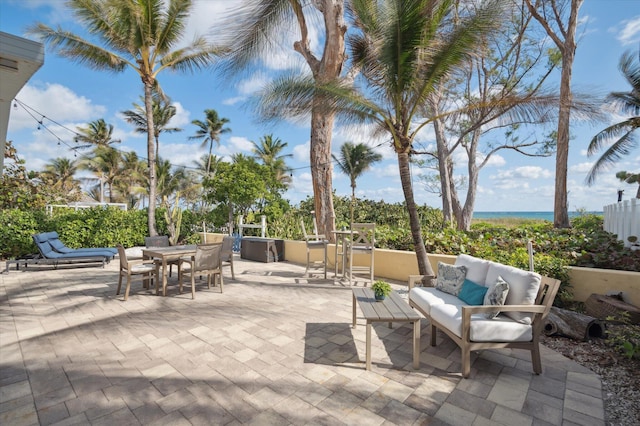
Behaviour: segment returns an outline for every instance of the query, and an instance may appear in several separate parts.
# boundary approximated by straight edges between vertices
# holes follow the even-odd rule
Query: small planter
[[[371,288],[374,293],[376,301],[383,301],[387,295],[391,293],[392,289],[389,283],[384,281],[380,280],[373,283]]]

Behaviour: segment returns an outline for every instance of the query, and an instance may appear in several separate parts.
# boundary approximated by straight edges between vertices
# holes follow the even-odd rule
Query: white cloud
[[[238,91],[243,95],[252,95],[262,90],[264,86],[268,83],[269,79],[265,73],[259,71],[255,73],[249,78],[242,81],[238,84]]]
[[[244,137],[233,136],[229,138],[229,143],[228,145],[231,150],[232,148],[231,154],[236,153],[239,151],[246,152],[250,153],[253,148],[253,143],[248,139]]]
[[[12,108],[9,123],[9,132],[37,126],[39,119],[46,123],[50,120],[63,124],[70,121],[81,122],[87,122],[99,118],[106,113],[106,107],[93,104],[91,100],[77,94],[70,89],[59,84],[47,84],[43,87],[37,87],[27,83],[15,98],[25,105],[24,109],[19,103],[18,108]]]
[[[304,163],[309,163],[310,141],[305,141],[307,142],[294,146],[293,151],[293,160]]]
[[[548,170],[542,168],[537,166],[522,166],[510,170],[502,171],[491,177],[491,179],[499,179],[503,180],[516,179],[530,179],[553,178],[553,173]]]
[[[636,16],[630,19],[622,21],[623,27],[618,34],[618,38],[622,43],[624,45],[629,45],[637,43],[640,38],[640,16]]]
[[[581,162],[583,163],[575,164],[573,165],[568,168],[568,172],[571,173],[588,173],[592,166],[593,166],[593,162]]]
[[[176,114],[172,117],[167,126],[168,127],[174,127],[181,128],[191,123],[190,115],[190,111],[185,109],[180,102],[173,102],[172,104],[176,109]]]
[[[246,96],[236,96],[238,97],[234,97],[223,100],[222,103],[224,105],[232,106],[245,100],[246,98]]]

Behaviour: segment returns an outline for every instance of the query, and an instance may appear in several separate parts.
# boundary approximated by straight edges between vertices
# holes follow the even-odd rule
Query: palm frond
[[[615,142],[607,148],[594,164],[588,173],[586,179],[587,184],[590,185],[594,183],[597,176],[601,171],[616,163],[624,156],[628,155],[637,145],[637,141],[633,133],[635,129],[631,128],[625,133]]]
[[[243,70],[254,60],[270,49],[276,33],[295,19],[291,5],[293,1],[299,5],[299,0],[259,0],[251,2],[245,2],[230,12],[228,16],[221,25],[222,34],[233,34],[233,39],[227,40],[223,44],[229,48],[223,66],[225,72],[229,75],[239,74]],[[237,22],[244,22],[238,29]],[[225,31],[225,28],[231,28],[233,31]]]

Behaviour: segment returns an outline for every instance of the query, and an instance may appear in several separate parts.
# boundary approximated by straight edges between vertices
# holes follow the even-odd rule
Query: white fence
[[[636,236],[640,242],[640,199],[635,198],[605,206],[604,209],[604,230],[612,233],[617,234],[619,240],[624,241],[625,246],[628,247],[632,244],[626,239],[630,236]]]

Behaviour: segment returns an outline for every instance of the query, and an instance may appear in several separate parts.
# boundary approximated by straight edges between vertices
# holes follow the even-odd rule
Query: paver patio
[[[342,424],[517,425],[605,425],[600,378],[591,371],[542,346],[543,375],[533,375],[528,351],[488,350],[474,356],[470,379],[460,378],[460,350],[443,335],[437,347],[430,347],[426,320],[422,320],[421,369],[412,369],[412,329],[410,324],[389,329],[386,324],[375,324],[372,340],[372,371],[365,371],[365,326],[351,327],[351,291],[346,282],[302,277],[305,267],[285,262],[264,264],[235,258],[236,281],[225,275],[224,293],[199,285],[194,301],[188,291],[180,295],[175,285],[170,285],[167,297],[158,297],[135,281],[128,302],[115,295],[118,278],[117,260],[103,268],[95,267],[36,267],[0,274],[0,425],[18,425],[249,424],[270,425]]]

